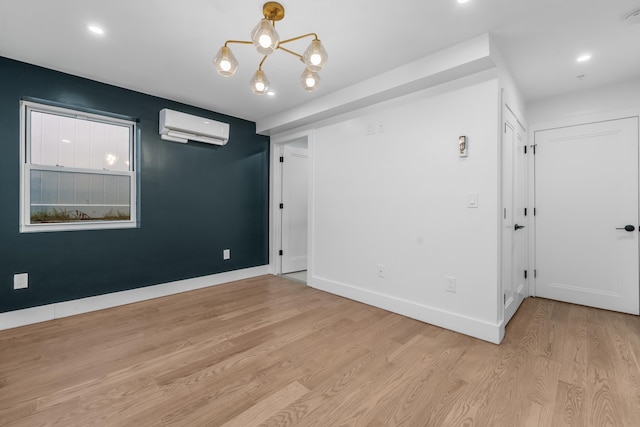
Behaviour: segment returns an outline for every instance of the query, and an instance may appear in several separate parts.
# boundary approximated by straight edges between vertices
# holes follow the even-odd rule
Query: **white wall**
[[[534,101],[527,103],[526,108],[527,122],[532,125],[537,125],[541,123],[550,123],[555,121],[583,117],[587,117],[603,113],[616,112],[640,107],[640,78],[616,84]]]
[[[501,341],[499,294],[499,90],[498,79],[493,79],[436,95],[408,96],[405,103],[396,101],[373,112],[365,110],[342,121],[312,131],[311,149],[311,236],[309,285],[494,342]],[[467,135],[469,140],[469,157],[460,159],[457,154],[457,143],[459,135]],[[457,293],[445,292],[445,276],[455,276],[457,281]],[[474,209],[466,207],[469,192],[478,192],[480,206]],[[384,265],[385,278],[377,277],[378,265]]]

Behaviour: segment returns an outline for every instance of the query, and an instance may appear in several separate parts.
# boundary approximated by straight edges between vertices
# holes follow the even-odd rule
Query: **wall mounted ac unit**
[[[185,143],[189,140],[219,145],[225,145],[229,138],[229,124],[216,121],[168,109],[161,109],[159,116],[159,132],[162,139],[176,142]]]

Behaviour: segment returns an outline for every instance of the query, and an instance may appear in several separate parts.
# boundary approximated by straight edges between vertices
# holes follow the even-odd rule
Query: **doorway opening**
[[[308,162],[309,154],[307,137],[285,143],[279,146],[280,185],[279,192],[279,218],[280,226],[279,241],[280,245],[279,254],[279,274],[296,281],[307,283],[308,255],[308,179],[309,171]]]

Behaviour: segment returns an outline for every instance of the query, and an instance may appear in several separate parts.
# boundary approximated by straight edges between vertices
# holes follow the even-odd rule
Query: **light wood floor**
[[[0,332],[0,424],[14,426],[161,426],[165,425],[200,426],[302,425],[307,426],[529,426],[640,426],[640,318],[541,299],[527,299],[509,324],[504,342],[498,346],[322,292],[283,278],[265,276],[258,278],[111,309]]]

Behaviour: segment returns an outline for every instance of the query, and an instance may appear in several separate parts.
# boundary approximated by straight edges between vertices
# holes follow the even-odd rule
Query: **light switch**
[[[477,208],[478,206],[478,193],[476,192],[469,192],[467,198],[468,203],[467,204],[468,208]]]

